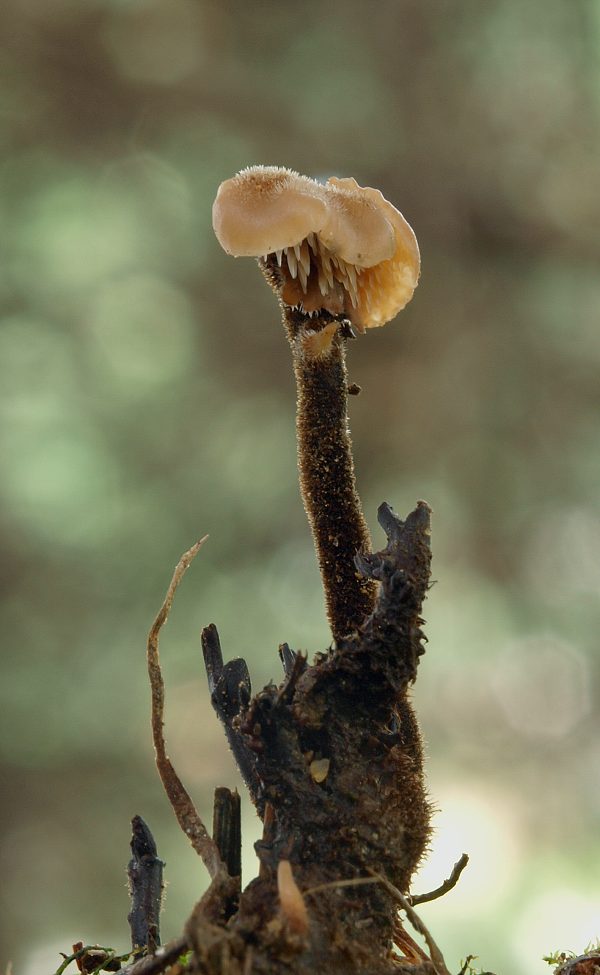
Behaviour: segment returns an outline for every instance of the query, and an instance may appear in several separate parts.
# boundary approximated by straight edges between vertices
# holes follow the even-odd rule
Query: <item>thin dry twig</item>
[[[131,858],[127,867],[131,904],[127,919],[130,926],[133,951],[143,946],[151,954],[160,944],[160,914],[163,890],[163,862],[158,856],[155,840],[148,826],[140,816],[136,815],[132,818]]]
[[[132,965],[122,970],[118,975],[158,975],[171,965],[183,954],[189,950],[189,944],[186,936],[180,936],[180,937],[157,949],[156,953],[152,955],[146,956],[138,960]]]
[[[410,962],[414,964],[420,964],[424,962],[431,964],[430,960],[428,956],[405,928],[398,916],[395,917],[393,925],[393,941],[397,948],[402,951],[403,956]]]
[[[464,852],[455,864],[449,877],[437,888],[432,891],[418,895],[412,895],[408,897],[408,901],[414,906],[418,904],[428,902],[438,898],[444,895],[455,887],[464,869],[467,865],[469,861],[469,855]]]
[[[430,959],[419,964],[411,962],[405,963],[400,960],[397,964],[397,971],[398,975],[436,975],[436,969]]]
[[[415,930],[423,936],[429,950],[431,960],[436,970],[437,975],[450,975],[441,952],[427,928],[412,907],[408,900],[387,878],[373,870],[369,870],[373,877],[377,878],[380,882],[397,901],[405,912],[408,919]]]
[[[307,889],[302,892],[304,896],[313,895],[322,891],[330,889],[358,886],[380,883],[379,875],[366,878],[362,877],[329,882]]]
[[[63,961],[53,975],[61,975],[71,963],[72,961],[76,961],[79,967],[80,960],[93,951],[98,954],[103,953],[102,964],[107,961],[113,960],[122,960],[131,956],[131,951],[121,956],[116,956],[113,948],[105,947],[98,945],[84,945],[79,942],[79,945],[74,945],[75,950],[69,955],[63,955]]]
[[[176,567],[162,606],[150,630],[147,645],[147,664],[151,688],[152,730],[157,766],[164,788],[181,828],[204,863],[212,879],[224,868],[217,846],[209,835],[189,795],[167,755],[163,729],[165,692],[159,657],[159,634],[168,617],[178,585],[190,564],[208,537],[204,536],[182,556]]]

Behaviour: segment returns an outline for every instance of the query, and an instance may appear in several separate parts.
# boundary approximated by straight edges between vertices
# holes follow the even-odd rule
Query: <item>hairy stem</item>
[[[298,462],[301,493],[312,531],[323,582],[328,616],[334,638],[337,642],[357,629],[375,607],[375,585],[357,574],[354,558],[357,553],[370,550],[370,539],[356,487],[347,412],[347,374],[345,360],[345,341],[339,321],[307,318],[284,305],[284,320],[292,352],[297,388],[297,428]]]

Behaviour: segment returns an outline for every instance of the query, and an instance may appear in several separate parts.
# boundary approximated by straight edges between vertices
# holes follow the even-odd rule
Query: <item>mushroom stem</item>
[[[347,375],[345,359],[345,342],[339,322],[327,315],[307,322],[306,316],[283,304],[283,316],[291,348],[297,388],[297,436],[299,479],[302,497],[312,531],[324,588],[328,616],[334,639],[338,641],[357,629],[375,607],[375,585],[358,574],[353,560],[358,551],[370,551],[370,539],[356,487],[347,412]]]

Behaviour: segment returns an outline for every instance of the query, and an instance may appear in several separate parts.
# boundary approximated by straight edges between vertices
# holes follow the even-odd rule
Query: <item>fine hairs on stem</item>
[[[334,639],[338,641],[359,627],[362,621],[374,610],[375,583],[358,575],[354,562],[357,553],[370,550],[370,539],[356,487],[347,412],[346,341],[339,323],[313,319],[307,332],[302,316],[283,304],[283,317],[291,349],[297,388],[297,441],[300,488],[313,536],[324,587],[327,611]]]

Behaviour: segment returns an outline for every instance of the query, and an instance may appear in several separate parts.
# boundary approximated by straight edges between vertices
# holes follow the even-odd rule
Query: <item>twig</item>
[[[291,649],[287,643],[280,644],[278,649],[279,655],[284,671],[285,678],[291,674],[296,656],[296,652]]]
[[[256,756],[248,748],[243,737],[234,725],[234,720],[248,703],[251,695],[251,683],[247,665],[243,659],[237,658],[224,663],[218,631],[214,624],[210,624],[201,631],[201,642],[205,666],[213,708],[223,724],[228,742],[242,776],[248,788],[253,802],[257,803],[260,793],[260,783],[256,771]]]
[[[436,968],[430,960],[428,960],[420,964],[411,962],[405,963],[407,964],[400,963],[397,969],[398,975],[436,975]]]
[[[162,972],[177,960],[178,957],[189,950],[189,944],[186,936],[181,936],[164,946],[158,948],[155,954],[143,957],[130,966],[122,970],[118,975],[157,975]]]
[[[232,881],[230,891],[224,896],[222,905],[223,917],[225,921],[238,912],[241,888],[241,801],[237,790],[232,791],[225,787],[219,787],[215,789],[213,811],[213,838],[228,874]]]
[[[163,729],[165,690],[159,659],[159,636],[162,628],[167,620],[176,590],[184,574],[208,536],[204,536],[182,556],[176,567],[163,604],[150,630],[147,645],[147,662],[152,698],[152,730],[157,766],[164,788],[181,828],[191,842],[192,846],[202,859],[212,879],[224,868],[217,847],[212,840],[200,818],[190,797],[167,755]]]
[[[52,975],[61,975],[73,960],[77,962],[86,955],[89,951],[102,951],[108,954],[114,950],[111,948],[106,948],[96,945],[83,945],[71,954],[67,956],[63,955],[63,961],[57,970]]]
[[[399,916],[395,916],[393,924],[393,942],[402,952],[404,957],[410,962],[414,964],[420,964],[425,961],[431,963],[429,958],[418,943],[412,937],[403,925]]]
[[[134,816],[132,820],[132,829],[131,848],[132,856],[127,869],[130,890],[131,904],[128,920],[131,931],[132,948],[146,947],[150,954],[160,945],[160,913],[163,885],[163,861],[158,858],[156,844],[149,828],[140,816]]]
[[[464,869],[467,865],[469,861],[469,856],[464,852],[455,864],[449,877],[437,888],[432,891],[418,895],[412,895],[407,899],[413,906],[434,900],[442,896],[455,887]]]
[[[289,672],[286,670],[285,678],[279,690],[278,697],[278,702],[283,702],[290,703],[294,696],[299,679],[305,671],[307,667],[307,659],[305,655],[299,652],[294,654]],[[289,654],[294,652],[288,648]],[[282,655],[282,660],[285,659]]]
[[[329,882],[307,889],[302,892],[304,896],[310,896],[325,890],[339,888],[366,885],[380,883],[379,875],[366,878],[362,877]]]
[[[120,968],[120,959],[116,954],[115,950],[113,949],[107,953],[106,957],[102,958],[94,968],[87,970],[90,975],[98,975],[103,971],[118,971]]]
[[[225,787],[219,787],[215,789],[213,810],[213,838],[218,848],[222,860],[230,876],[241,878],[241,806],[240,797],[236,789],[232,791]]]
[[[414,910],[405,896],[384,876],[372,870],[369,870],[373,877],[377,878],[380,882],[397,901],[405,912],[408,919],[415,930],[422,935],[425,940],[430,953],[431,960],[436,970],[437,975],[450,975],[441,952],[427,928]]]

